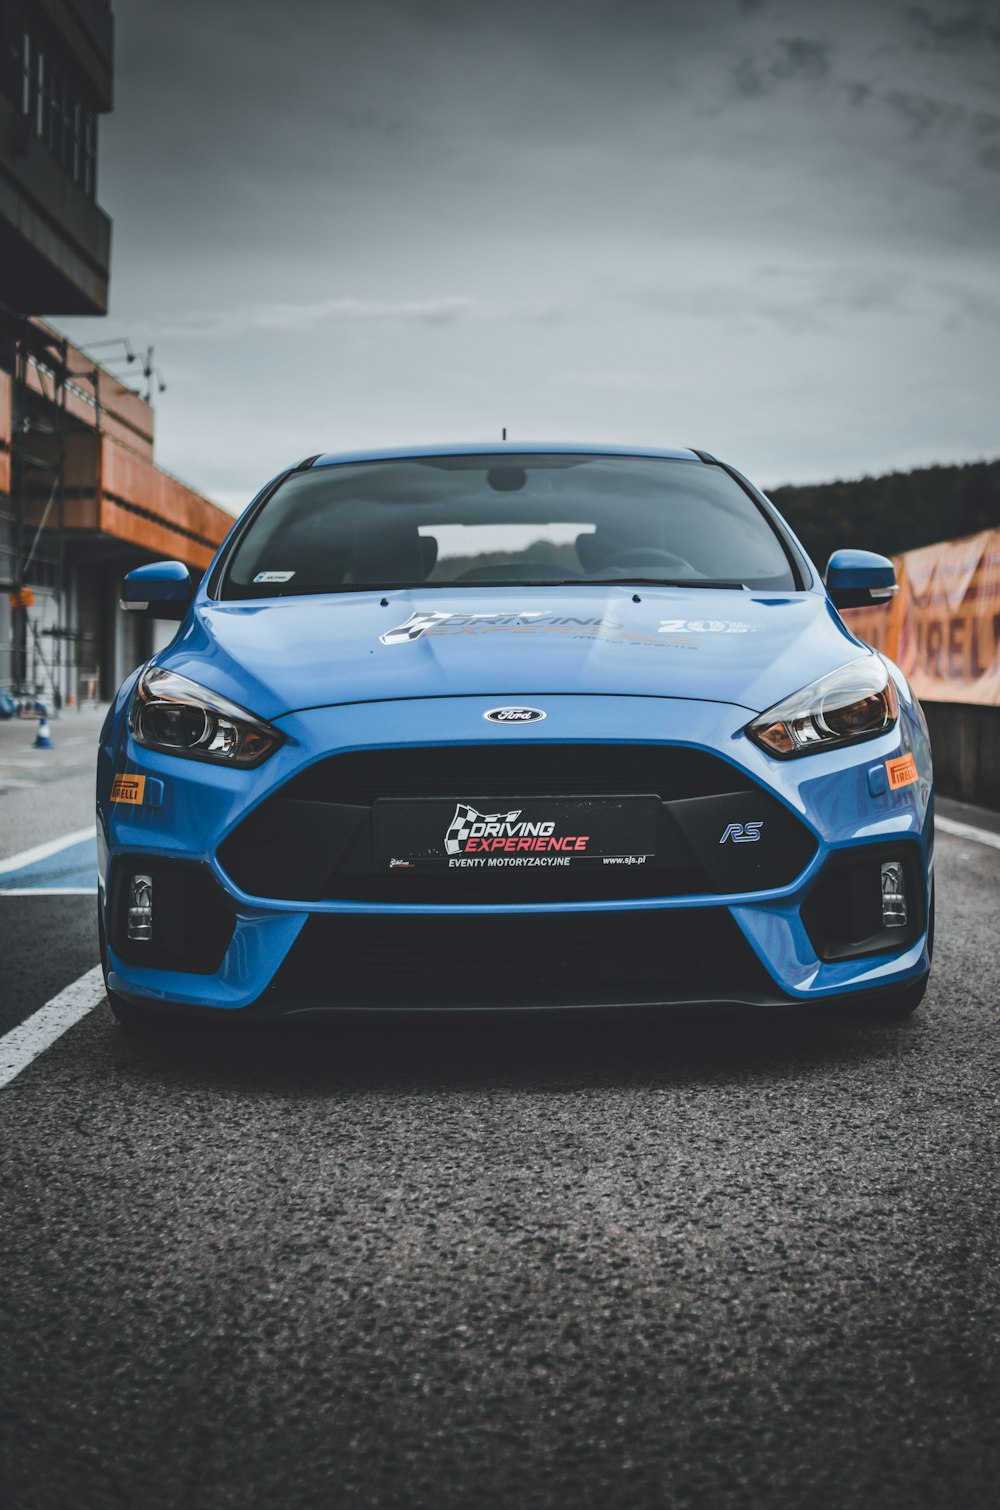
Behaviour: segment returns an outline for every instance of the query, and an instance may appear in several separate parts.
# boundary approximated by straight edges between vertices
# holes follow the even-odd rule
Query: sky
[[[157,399],[157,461],[235,512],[282,467],[316,452],[453,440],[573,440],[707,448],[769,487],[1000,456],[1000,4],[947,0],[297,0],[116,0],[116,110],[100,122],[98,199],[114,221],[109,318],[59,322],[79,344],[121,335],[154,353],[168,387]]]

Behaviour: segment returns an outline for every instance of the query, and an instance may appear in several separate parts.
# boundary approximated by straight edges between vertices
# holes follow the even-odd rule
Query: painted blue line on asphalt
[[[96,838],[91,836],[44,859],[0,875],[0,895],[7,891],[42,890],[53,888],[83,888],[92,889],[96,887],[97,865]]]

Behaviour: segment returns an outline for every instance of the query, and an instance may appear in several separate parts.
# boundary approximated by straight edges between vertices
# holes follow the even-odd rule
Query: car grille
[[[724,906],[708,908],[648,909],[614,912],[424,916],[383,914],[378,916],[313,915],[307,922],[277,978],[258,1004],[262,1009],[362,1007],[426,1008],[527,1007],[683,1001],[774,1000],[780,995]]]
[[[504,744],[378,749],[342,754],[314,765],[283,790],[286,797],[368,806],[378,797],[433,797],[528,798],[533,796],[656,793],[663,801],[748,789],[754,784],[733,766],[707,753],[678,746],[646,744],[533,744],[516,747]]]
[[[516,747],[506,744],[377,749],[333,756],[316,764],[269,797],[242,822],[219,850],[219,860],[238,886],[249,895],[302,901],[347,900],[383,905],[500,905],[511,902],[588,902],[736,893],[788,884],[815,853],[815,838],[786,808],[735,767],[709,753],[678,746],[649,744],[533,744]],[[644,865],[564,868],[462,870],[384,869],[375,855],[372,804],[380,798],[446,798],[495,812],[496,805],[542,797],[618,797],[632,794],[658,797],[663,805],[657,854]],[[765,819],[766,843],[719,846],[728,823]]]

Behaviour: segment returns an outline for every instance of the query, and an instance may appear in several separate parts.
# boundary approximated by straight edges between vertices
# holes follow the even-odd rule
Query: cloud
[[[908,128],[912,137],[916,138],[933,131],[949,131],[968,118],[968,112],[960,105],[911,90],[893,89],[884,93],[882,97]]]
[[[829,45],[820,41],[797,37],[779,40],[776,56],[770,65],[770,75],[777,80],[799,79],[807,81],[814,81],[828,78],[831,69]]]
[[[979,165],[990,172],[1000,172],[1000,116],[987,112],[978,112],[972,116],[972,125],[976,141],[976,154]]]
[[[402,300],[378,300],[344,297],[313,302],[261,302],[228,309],[196,310],[153,326],[156,339],[205,340],[228,339],[267,332],[300,332],[331,323],[389,322],[402,324],[445,325],[466,317],[477,309],[476,300],[458,297]]]
[[[997,0],[725,0],[390,0],[171,0],[171,4],[118,6],[116,110],[101,126],[100,200],[115,222],[111,333],[155,343],[171,387],[156,413],[162,462],[228,499],[245,495],[288,458],[331,447],[496,433],[505,421],[522,434],[583,434],[624,441],[697,435],[765,476],[897,463],[931,442],[958,457],[995,445],[998,386],[995,367],[1000,109],[995,99]],[[94,323],[65,321],[86,345]]]
[[[847,23],[828,37],[768,35],[760,25],[753,34],[754,47],[739,54],[730,66],[727,116],[743,108],[754,109],[757,132],[781,119],[794,123],[795,139],[780,144],[782,161],[801,159],[819,147],[822,137],[855,152],[857,183],[891,162],[895,181],[884,204],[899,197],[899,187],[906,181],[947,186],[954,197],[968,193],[969,209],[977,224],[996,213],[987,207],[988,189],[975,193],[974,175],[1000,171],[1000,117],[992,107],[995,97],[991,44],[983,61],[983,48],[1000,29],[981,6],[950,10],[886,5],[865,28]],[[809,90],[810,112],[802,114],[802,90]],[[893,8],[897,13],[895,26],[884,23]],[[921,38],[914,44],[913,28]]]
[[[825,81],[831,74],[831,49],[828,43],[815,39],[793,37],[776,39],[766,59],[744,54],[733,67],[733,82],[738,95],[747,99],[769,95],[781,84],[789,82],[802,82],[813,83]]]
[[[914,307],[910,279],[878,267],[840,268],[818,268],[807,265],[793,266],[770,265],[751,269],[749,280],[691,283],[682,291],[647,289],[629,296],[629,302],[658,315],[710,325],[724,318],[734,329],[767,326],[790,335],[836,331],[846,318],[896,315]]]
[[[978,331],[984,324],[1000,324],[1000,291],[949,281],[939,283],[936,290],[945,302],[948,311],[947,322],[952,328],[964,323]]]
[[[1000,21],[994,5],[972,4],[960,10],[953,9],[947,14],[933,14],[926,6],[911,6],[908,11],[909,18],[924,38],[939,47],[951,49],[968,44],[978,46],[983,43],[1000,48]]]
[[[598,390],[629,390],[648,389],[651,383],[655,383],[656,375],[648,370],[620,370],[604,368],[600,370],[583,370],[565,371],[553,375],[552,381],[554,386]]]
[[[743,56],[733,66],[732,77],[733,85],[737,96],[746,99],[760,98],[770,92],[764,77],[756,60],[748,56]]]

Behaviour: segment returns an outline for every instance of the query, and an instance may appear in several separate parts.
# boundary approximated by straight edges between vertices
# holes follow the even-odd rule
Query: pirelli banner
[[[920,701],[1000,705],[1000,528],[915,550],[894,558],[900,590],[888,609],[863,609],[846,612],[844,616],[853,631],[899,663]]]

